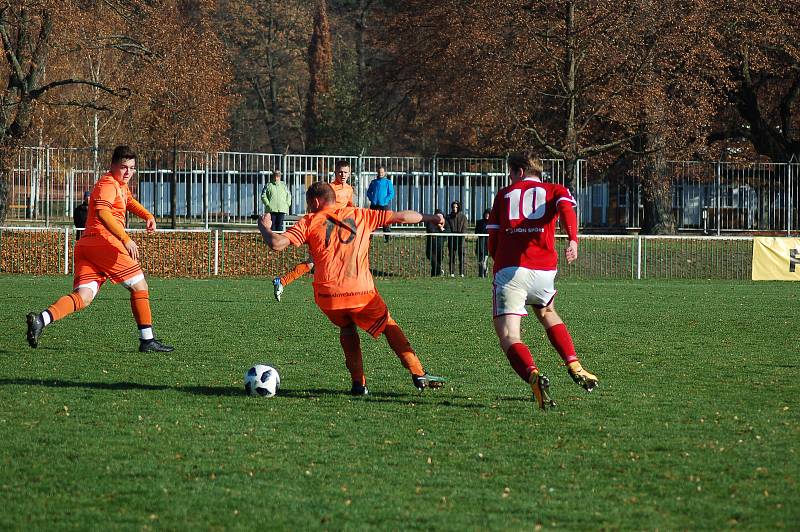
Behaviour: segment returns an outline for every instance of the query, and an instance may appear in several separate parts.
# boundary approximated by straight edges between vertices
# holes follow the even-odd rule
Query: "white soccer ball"
[[[280,387],[280,377],[278,371],[273,367],[263,364],[255,364],[245,373],[244,382],[244,386],[247,393],[252,396],[272,397],[277,394]]]

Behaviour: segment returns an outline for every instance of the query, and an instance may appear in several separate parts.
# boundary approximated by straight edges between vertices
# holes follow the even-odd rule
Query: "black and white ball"
[[[280,377],[278,371],[273,367],[263,364],[255,364],[245,373],[244,382],[244,386],[247,393],[252,396],[271,397],[276,395],[280,387]]]

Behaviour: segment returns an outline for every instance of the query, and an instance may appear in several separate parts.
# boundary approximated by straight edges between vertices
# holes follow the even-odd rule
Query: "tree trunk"
[[[663,147],[661,146],[647,153],[641,181],[644,210],[644,218],[642,222],[642,234],[658,234],[667,235],[676,233],[676,226],[672,208],[672,182],[671,177],[667,175],[667,163]],[[651,146],[663,144],[659,135],[650,133]]]

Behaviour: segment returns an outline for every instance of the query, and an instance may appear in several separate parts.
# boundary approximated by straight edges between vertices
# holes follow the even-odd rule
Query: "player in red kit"
[[[553,301],[556,293],[554,282],[557,271],[558,255],[555,248],[555,225],[558,218],[569,238],[565,256],[569,264],[578,258],[577,218],[573,207],[576,203],[568,189],[558,184],[541,182],[542,165],[540,160],[526,153],[512,155],[509,159],[511,185],[500,190],[495,199],[487,224],[489,236],[488,250],[493,259],[493,322],[502,348],[516,373],[530,385],[539,407],[543,409],[556,405],[548,395],[549,380],[539,372],[528,347],[521,339],[521,318],[528,314],[526,306],[530,305],[545,330],[551,343],[564,361],[573,380],[588,391],[592,391],[598,384],[598,378],[581,367],[568,329],[554,309]]]

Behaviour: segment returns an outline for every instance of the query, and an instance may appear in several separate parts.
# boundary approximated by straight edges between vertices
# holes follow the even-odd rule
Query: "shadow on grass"
[[[172,390],[185,393],[209,396],[245,396],[243,388],[228,386],[180,386],[149,384],[130,382],[87,382],[52,379],[0,379],[0,386],[18,385],[25,386],[38,386],[56,388],[80,388],[102,390],[134,390],[157,391]],[[347,390],[320,389],[295,389],[281,388],[279,398],[306,399],[317,399],[323,396],[338,396],[372,402],[417,403],[421,400],[429,401],[438,400],[435,404],[439,406],[452,406],[462,408],[486,408],[488,405],[472,402],[460,402],[472,400],[465,396],[444,395],[440,392],[426,392],[422,394],[390,392],[382,392],[372,393],[368,396],[353,398]]]

